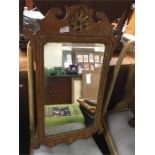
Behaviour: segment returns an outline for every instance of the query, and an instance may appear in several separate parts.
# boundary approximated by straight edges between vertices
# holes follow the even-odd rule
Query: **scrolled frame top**
[[[77,36],[84,37],[106,37],[110,38],[112,42],[115,42],[115,38],[113,36],[112,31],[112,27],[108,20],[107,16],[102,12],[95,12],[94,10],[87,8],[87,6],[81,4],[77,4],[70,7],[66,6],[65,5],[65,10],[63,10],[59,8],[53,8],[49,10],[45,16],[45,18],[41,20],[38,20],[40,27],[37,31],[33,32],[30,31],[30,27],[31,26],[27,25],[24,26],[24,30],[26,34],[30,39],[31,40],[39,36],[66,36],[79,37]]]

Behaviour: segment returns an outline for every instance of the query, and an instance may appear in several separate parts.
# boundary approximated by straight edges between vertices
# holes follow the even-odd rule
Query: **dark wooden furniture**
[[[46,92],[46,99],[47,103],[45,104],[63,104],[67,103],[65,104],[71,103],[71,96],[72,98],[71,89],[71,77],[59,76],[53,77],[55,76],[49,76],[48,78],[47,76]]]
[[[27,59],[26,54],[20,51],[19,72],[19,154],[22,155],[29,154],[30,150],[30,140],[29,123],[29,115],[28,98],[28,87],[27,70],[27,62],[26,64]]]
[[[25,154],[29,154],[30,140],[29,123],[29,117],[28,100],[28,81],[26,76],[27,76],[26,72],[20,72],[19,75],[20,76],[19,79],[19,117],[20,115],[19,120],[19,153],[20,155]]]

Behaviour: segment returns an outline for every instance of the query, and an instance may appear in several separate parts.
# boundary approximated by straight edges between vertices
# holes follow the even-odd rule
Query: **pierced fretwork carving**
[[[84,30],[88,25],[90,22],[90,18],[86,13],[84,10],[85,9],[81,7],[77,9],[74,14],[70,15],[70,25],[73,30],[78,31]]]

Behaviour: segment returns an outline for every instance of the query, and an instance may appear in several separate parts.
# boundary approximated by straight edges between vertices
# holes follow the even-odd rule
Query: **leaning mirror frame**
[[[40,28],[37,32],[32,32],[29,25],[25,25],[24,30],[26,34],[30,39],[33,52],[34,61],[36,66],[36,89],[35,87],[36,93],[36,122],[35,133],[33,136],[32,147],[36,147],[42,144],[46,145],[51,146],[62,143],[71,143],[77,139],[83,138],[87,138],[94,134],[94,133],[98,131],[102,131],[101,115],[103,107],[104,91],[108,72],[109,64],[114,46],[115,42],[115,39],[112,34],[112,29],[108,20],[104,13],[98,12],[95,13],[90,9],[83,5],[78,4],[71,7],[66,7],[66,13],[65,17],[57,19],[57,15],[61,15],[62,10],[55,8],[51,9],[46,15],[44,19],[39,21]],[[44,110],[45,96],[44,73],[44,45],[49,42],[78,43],[96,43],[105,45],[105,49],[103,62],[101,70],[101,74],[100,81],[99,90],[95,115],[95,120],[92,126],[85,128],[59,134],[47,136],[45,135],[44,126]],[[99,19],[96,23],[93,17],[94,14]]]

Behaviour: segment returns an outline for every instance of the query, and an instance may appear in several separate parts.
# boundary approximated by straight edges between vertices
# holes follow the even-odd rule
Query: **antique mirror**
[[[35,147],[41,144],[51,146],[61,143],[70,143],[80,138],[87,138],[96,132],[102,131],[101,119],[101,115],[104,96],[103,97],[109,65],[109,63],[112,53],[114,47],[115,39],[112,34],[112,28],[106,16],[103,12],[98,12],[90,8],[88,8],[84,5],[77,4],[70,7],[65,6],[65,12],[58,8],[53,8],[49,10],[44,19],[38,20],[39,28],[34,32],[32,30],[30,25],[25,25],[24,30],[26,34],[29,38],[31,43],[33,54],[35,72],[36,72],[35,78],[36,102],[34,105],[34,109],[36,118],[33,143]]]

